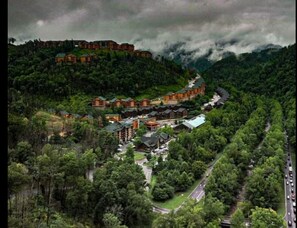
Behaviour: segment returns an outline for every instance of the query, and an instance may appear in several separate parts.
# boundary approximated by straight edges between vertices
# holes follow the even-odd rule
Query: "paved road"
[[[204,188],[207,182],[208,178],[207,176],[204,176],[201,181],[199,185],[197,185],[195,189],[193,191],[189,196],[190,197],[197,200],[197,201],[201,200],[204,195],[205,195]],[[215,162],[210,165],[205,173],[206,174],[210,174],[215,165],[220,159],[220,158],[215,161]]]
[[[288,221],[291,221],[292,223],[292,227],[294,228],[296,227],[296,223],[293,221],[296,216],[296,214],[294,212],[293,202],[296,202],[292,200],[292,191],[291,193],[292,189],[295,195],[296,194],[295,189],[296,179],[296,175],[295,171],[292,166],[292,161],[291,154],[288,142],[287,134],[285,135],[286,153],[287,162],[286,164],[287,168],[285,168],[285,175],[287,175],[287,178],[284,178],[285,194],[286,213],[285,218],[286,219],[288,225]],[[291,166],[293,170],[292,176],[290,176],[289,171],[289,167]],[[292,180],[293,186],[292,185],[290,182],[290,180]],[[286,198],[289,196],[289,199]],[[288,180],[288,184],[287,186],[287,182]]]
[[[145,175],[147,183],[150,183],[151,182],[152,168],[148,167],[145,165],[143,164],[148,161],[147,160],[145,157],[144,159],[136,161],[134,162],[137,164],[141,166]]]
[[[153,211],[156,212],[163,214],[166,214],[170,212],[171,210],[165,208],[161,208],[154,205],[153,207]]]

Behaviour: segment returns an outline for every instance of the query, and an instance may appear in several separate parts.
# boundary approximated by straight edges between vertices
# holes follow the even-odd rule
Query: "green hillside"
[[[208,85],[211,84],[215,85],[226,84],[230,84],[236,87],[237,89],[264,95],[268,96],[272,96],[283,101],[296,96],[296,89],[295,85],[296,81],[296,43],[294,45],[280,49],[279,51],[269,50],[269,49],[259,52],[242,54],[238,56],[231,56],[215,63],[214,65],[205,72],[202,75]]]
[[[52,99],[57,100],[80,93],[91,96],[99,96],[112,97],[117,95],[121,95],[135,97],[141,95],[141,91],[160,86],[178,85],[181,87],[187,83],[187,79],[194,77],[194,73],[184,69],[179,65],[163,58],[159,61],[148,58],[135,57],[126,52],[120,51],[93,51],[67,47],[51,48],[38,49],[27,44],[19,46],[8,45],[8,79],[9,87],[31,95],[40,95]],[[90,64],[84,64],[80,63],[72,64],[55,64],[55,56],[61,52],[74,54],[78,57],[83,54],[92,52],[98,56],[97,61]]]

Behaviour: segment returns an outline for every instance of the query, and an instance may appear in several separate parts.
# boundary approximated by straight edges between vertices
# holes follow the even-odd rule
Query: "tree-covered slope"
[[[225,84],[231,84],[238,89],[268,96],[272,96],[278,99],[282,102],[296,95],[296,89],[295,85],[296,81],[296,44],[283,48],[278,51],[268,49],[260,52],[248,53],[242,54],[238,56],[231,56],[222,60],[217,62],[202,75],[207,84],[212,84],[216,85]]]
[[[9,87],[12,87],[22,92],[26,92],[32,95],[44,95],[50,98],[57,99],[64,98],[70,95],[74,95],[78,93],[94,96],[102,95],[111,97],[115,95],[135,96],[139,95],[142,91],[158,85],[170,85],[179,84],[182,86],[186,84],[187,79],[193,76],[189,72],[173,62],[163,59],[159,61],[147,58],[136,57],[124,52],[116,51],[104,51],[100,50],[92,51],[99,58],[91,64],[84,64],[80,63],[72,64],[55,64],[55,55],[60,52],[71,53],[77,54],[78,58],[81,54],[91,51],[66,47],[39,49],[26,45],[17,46],[9,45],[8,50],[8,79]]]

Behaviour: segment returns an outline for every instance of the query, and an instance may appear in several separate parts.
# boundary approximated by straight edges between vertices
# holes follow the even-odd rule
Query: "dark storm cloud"
[[[265,0],[261,1],[255,0],[177,0],[56,0],[8,0],[8,34],[20,40],[39,38],[43,40],[52,39],[84,39],[88,40],[113,39],[118,42],[133,42],[137,48],[150,49],[155,52],[161,51],[165,46],[181,41],[186,41],[182,48],[189,51],[196,50],[195,55],[199,56],[209,49],[225,43],[224,49],[238,53],[251,50],[257,46],[269,43],[287,45],[295,42],[295,0]],[[214,52],[212,57],[216,58],[220,56],[219,52]]]

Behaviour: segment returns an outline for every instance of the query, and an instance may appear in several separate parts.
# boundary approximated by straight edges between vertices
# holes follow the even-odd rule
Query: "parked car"
[[[294,201],[292,204],[294,208],[296,207],[296,203]]]
[[[288,201],[290,198],[289,194],[287,197]]]
[[[294,183],[292,183],[291,186],[294,187]]]
[[[285,176],[286,180],[288,177],[286,174]]]
[[[294,180],[290,179],[290,183],[293,183],[293,181]]]
[[[291,197],[294,202],[295,200],[295,194],[291,194]]]
[[[292,187],[291,192],[292,193],[294,193],[294,189]]]
[[[289,220],[288,222],[288,226],[292,226],[292,221]]]
[[[289,182],[287,180],[286,184],[289,185]]]

